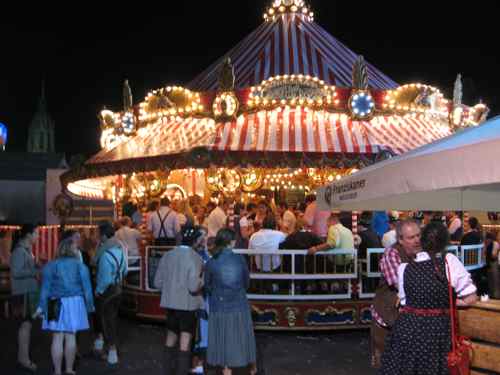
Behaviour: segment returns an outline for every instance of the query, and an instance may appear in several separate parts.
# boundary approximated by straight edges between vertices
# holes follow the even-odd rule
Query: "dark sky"
[[[37,105],[41,79],[45,77],[49,110],[56,123],[56,151],[92,154],[99,149],[99,128],[96,114],[104,105],[113,110],[121,110],[121,89],[124,78],[128,78],[132,86],[135,102],[142,100],[149,90],[173,83],[184,85],[231,48],[262,22],[262,12],[271,0],[245,1],[163,1],[168,7],[159,6],[156,2],[130,2],[130,6],[91,6],[86,3],[68,2],[49,8],[2,11],[0,23],[1,46],[0,71],[0,121],[9,126],[9,151],[24,151],[26,147],[27,128]],[[380,2],[321,0],[307,0],[315,12],[315,21],[398,83],[421,82],[438,86],[450,99],[456,74],[460,72],[464,78],[464,103],[474,105],[481,97],[492,109],[492,115],[500,113],[500,53],[498,45],[498,11],[494,1],[479,1],[460,4],[456,1]]]

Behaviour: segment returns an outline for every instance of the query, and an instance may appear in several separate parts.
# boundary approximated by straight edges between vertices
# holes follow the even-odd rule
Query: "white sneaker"
[[[94,341],[94,351],[102,351],[104,347],[104,340],[99,338]]]
[[[203,371],[203,366],[199,365],[201,366],[198,366],[191,370],[191,374],[201,374],[205,373]]]
[[[118,362],[118,358],[117,351],[115,350],[109,350],[107,360],[108,364],[112,365],[116,365]]]

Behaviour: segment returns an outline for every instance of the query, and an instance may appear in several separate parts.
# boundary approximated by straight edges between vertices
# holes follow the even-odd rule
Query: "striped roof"
[[[303,15],[295,13],[287,13],[270,22],[265,22],[241,42],[187,85],[189,89],[200,91],[216,90],[218,86],[219,70],[225,60],[230,57],[235,69],[236,83],[236,88],[242,88],[259,85],[262,81],[274,76],[283,75],[301,74],[316,77],[332,85],[347,87],[352,87],[352,67],[358,55],[352,51],[317,24],[306,19]],[[399,85],[386,76],[368,62],[369,86],[376,89],[393,89]]]
[[[383,150],[390,150],[396,154],[400,154],[448,135],[450,132],[447,120],[424,115],[406,116],[378,116],[369,121],[353,121],[349,115],[309,110],[302,108],[291,108],[280,111],[269,111],[263,110],[256,113],[240,115],[237,120],[219,123],[207,118],[176,118],[166,119],[146,128],[135,136],[111,150],[104,149],[89,160],[86,164],[95,165],[103,163],[112,163],[180,155],[198,147],[203,147],[215,152],[243,152],[260,154],[264,152],[334,154],[348,153],[359,154],[375,154]]]

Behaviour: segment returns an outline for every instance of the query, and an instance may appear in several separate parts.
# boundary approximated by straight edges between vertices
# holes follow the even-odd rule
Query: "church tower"
[[[55,135],[54,128],[55,130],[54,122],[48,113],[45,95],[45,86],[42,80],[41,95],[38,108],[32,120],[29,128],[28,137],[27,151],[35,153],[51,153],[55,152]]]

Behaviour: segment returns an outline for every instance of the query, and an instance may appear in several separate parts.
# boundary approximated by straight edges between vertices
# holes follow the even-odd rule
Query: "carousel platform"
[[[319,253],[315,256],[309,256],[305,250],[279,250],[281,265],[272,272],[262,271],[259,267],[262,257],[276,256],[276,252],[249,250],[234,250],[246,258],[249,265],[251,281],[247,296],[250,302],[255,329],[262,331],[314,331],[347,330],[369,328],[371,321],[371,304],[380,275],[378,263],[385,249],[368,249],[366,258],[358,259],[357,250],[353,249],[337,250],[334,254],[326,253]],[[121,309],[122,313],[141,320],[152,321],[161,321],[165,319],[165,313],[159,306],[159,291],[153,287],[154,276],[162,255],[170,249],[166,247],[146,246],[143,257],[129,257],[129,264],[135,264],[129,267]],[[451,246],[448,250],[459,257],[469,271],[477,270],[484,266],[484,260],[482,256],[482,244],[473,246]]]

